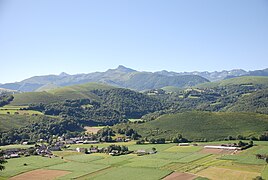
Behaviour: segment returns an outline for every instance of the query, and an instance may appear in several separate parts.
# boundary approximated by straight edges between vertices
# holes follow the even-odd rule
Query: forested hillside
[[[118,127],[127,125],[128,119],[141,119],[143,124],[135,124],[130,123],[130,126],[143,137],[160,137],[171,138],[180,132],[185,137],[191,140],[212,140],[223,139],[229,136],[236,136],[240,135],[248,137],[254,136],[258,136],[268,130],[267,123],[267,116],[262,114],[268,114],[267,109],[267,88],[268,82],[266,77],[239,77],[218,82],[214,82],[193,87],[183,89],[171,86],[167,86],[162,89],[157,88],[146,91],[142,93],[128,89],[114,87],[109,85],[96,83],[90,83],[59,88],[45,92],[33,92],[14,94],[14,100],[12,95],[1,96],[0,102],[4,105],[12,105],[21,109],[24,113],[15,116],[10,113],[1,115],[1,137],[5,137],[2,144],[14,143],[16,139],[22,140],[25,133],[29,133],[34,135],[30,139],[37,139],[36,135],[44,133],[39,131],[34,127],[39,127],[48,131],[42,137],[47,140],[53,135],[58,135],[83,132],[83,127],[86,126],[106,125]],[[15,131],[18,136],[14,139],[8,140],[6,135],[8,130]],[[29,115],[25,111],[41,112],[42,115],[33,114]],[[30,127],[33,131],[27,132]],[[21,107],[17,105],[25,105],[25,107]]]

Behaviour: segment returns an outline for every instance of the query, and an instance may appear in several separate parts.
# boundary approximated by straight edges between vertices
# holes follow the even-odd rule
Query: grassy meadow
[[[6,170],[0,173],[0,178],[5,179],[29,171],[36,169],[62,170],[71,172],[57,179],[94,179],[98,180],[111,179],[146,179],[150,180],[161,179],[174,172],[190,173],[199,176],[198,180],[203,178],[214,179],[230,179],[234,178],[239,179],[251,179],[260,176],[267,179],[268,175],[267,171],[268,165],[262,160],[256,159],[255,154],[258,153],[268,154],[268,142],[256,142],[257,145],[234,155],[228,154],[216,154],[207,152],[203,152],[203,145],[210,144],[215,144],[230,143],[228,142],[221,142],[199,143],[199,146],[194,146],[182,147],[175,144],[148,144],[138,145],[134,142],[118,143],[116,144],[125,145],[131,150],[149,150],[154,147],[158,151],[156,154],[140,156],[133,154],[118,156],[112,156],[105,154],[98,153],[92,154],[84,154],[73,151],[77,147],[90,147],[90,145],[71,145],[70,148],[63,151],[55,151],[54,154],[60,157],[52,158],[48,158],[37,156],[25,157],[14,159],[10,159],[6,165]],[[107,147],[112,143],[100,143],[97,147]],[[219,172],[225,172],[224,176]],[[15,147],[22,147],[22,145],[18,145]],[[229,141],[233,143],[238,141]],[[4,150],[5,146],[0,148]],[[11,148],[16,146],[8,146]],[[24,166],[25,162],[28,166]]]

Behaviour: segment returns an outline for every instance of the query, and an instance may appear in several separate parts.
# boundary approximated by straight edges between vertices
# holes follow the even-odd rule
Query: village
[[[87,154],[96,153],[104,153],[108,154],[112,156],[117,156],[129,154],[131,153],[136,154],[139,156],[158,153],[154,147],[150,150],[139,149],[135,151],[130,151],[127,146],[121,145],[116,145],[116,143],[121,142],[128,142],[132,140],[128,138],[124,138],[120,137],[115,139],[114,144],[111,144],[107,147],[97,147],[102,142],[92,139],[92,136],[88,135],[76,137],[66,139],[63,135],[63,137],[56,137],[51,143],[45,143],[41,138],[37,143],[25,141],[21,143],[22,148],[14,148],[10,149],[2,150],[5,159],[24,157],[34,155],[51,158],[57,157],[58,156],[53,154],[53,151],[69,150]],[[207,149],[211,149],[211,150],[231,152],[234,154],[238,153],[238,151],[249,148],[253,146],[253,142],[247,143],[241,141],[238,143],[233,143],[217,145],[203,145],[204,150]],[[196,143],[178,143],[177,146],[200,146]],[[88,147],[82,146],[84,147],[69,148],[75,144],[88,144]],[[27,148],[23,148],[23,145],[34,145]]]
[[[44,142],[41,138],[37,143],[33,142],[25,141],[21,143],[21,148],[14,148],[2,150],[5,159],[25,157],[29,156],[34,155],[51,158],[57,157],[57,155],[53,155],[53,151],[72,150],[81,153],[89,154],[94,153],[105,153],[114,156],[124,155],[132,153],[140,155],[153,154],[157,152],[155,148],[149,151],[141,149],[136,151],[129,151],[127,146],[121,145],[116,145],[116,143],[121,142],[128,142],[132,140],[128,138],[122,138],[120,137],[115,139],[114,144],[108,145],[110,146],[101,148],[97,145],[102,142],[96,140],[92,140],[92,136],[85,135],[83,136],[66,139],[63,137],[57,137],[54,142],[48,143]],[[90,147],[78,147],[70,150],[71,145],[75,145],[76,144],[88,144]],[[27,148],[23,148],[24,145],[33,145]]]

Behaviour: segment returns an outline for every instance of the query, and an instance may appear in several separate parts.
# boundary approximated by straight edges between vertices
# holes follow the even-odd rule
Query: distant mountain
[[[163,75],[158,73],[146,72],[140,72],[120,65],[115,69],[110,69],[104,72],[97,72],[86,74],[81,74],[71,75],[64,73],[57,75],[35,76],[24,80],[20,82],[4,84],[0,85],[0,87],[26,92],[39,91],[45,91],[59,87],[88,83],[89,82],[98,82],[108,84],[113,86],[127,88],[140,91],[145,90],[165,87],[166,86],[173,86],[183,88],[193,86],[201,83],[208,82],[208,80],[200,76],[196,75],[184,75],[172,76]]]
[[[183,72],[179,73],[175,72],[170,72],[165,70],[156,72],[142,72],[131,69],[121,65],[114,69],[110,69],[104,72],[96,72],[85,74],[80,74],[70,75],[64,72],[58,75],[54,75],[36,76],[26,79],[20,82],[3,84],[0,84],[0,88],[10,89],[24,92],[41,91],[45,91],[56,88],[65,86],[69,86],[78,84],[82,84],[90,82],[96,82],[105,83],[110,85],[124,88],[128,88],[139,91],[152,89],[161,88],[168,86],[173,86],[177,88],[185,88],[207,82],[212,81],[217,81],[236,77],[245,76],[268,76],[268,67],[267,69],[252,71],[247,71],[240,69],[236,69],[227,71],[201,72],[196,71],[192,72]]]
[[[210,72],[206,71],[202,72],[195,71],[193,72],[183,72],[179,73],[175,72],[169,72],[165,70],[156,72],[157,73],[163,75],[170,76],[189,75],[197,75],[205,78],[209,80],[210,81],[217,81],[231,78],[243,76],[268,76],[268,68],[261,70],[250,71],[246,71],[242,69],[235,69],[228,71],[227,70]]]

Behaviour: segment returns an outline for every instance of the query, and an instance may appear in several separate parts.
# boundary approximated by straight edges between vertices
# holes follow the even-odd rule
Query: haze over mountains
[[[192,72],[170,72],[165,70],[156,72],[142,72],[131,69],[121,65],[114,69],[110,69],[104,72],[96,72],[85,74],[80,74],[70,75],[64,72],[58,75],[54,75],[36,76],[26,79],[20,82],[0,84],[0,88],[12,90],[25,92],[40,91],[44,91],[54,89],[60,87],[86,83],[91,82],[97,82],[104,83],[115,86],[119,87],[128,88],[139,91],[151,89],[162,88],[168,86],[173,86],[181,88],[184,88],[197,85],[203,83],[211,81],[216,81],[230,78],[234,77],[245,76],[268,76],[268,68],[261,70],[251,71],[247,71],[240,69],[236,69],[227,71],[201,72],[196,71]]]

